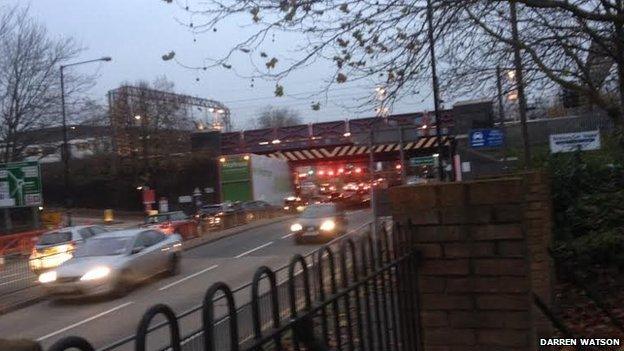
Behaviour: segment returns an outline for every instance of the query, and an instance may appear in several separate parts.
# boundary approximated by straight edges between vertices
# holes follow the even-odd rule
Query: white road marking
[[[286,239],[294,235],[294,233],[289,233],[289,234],[282,236],[281,239]]]
[[[188,276],[171,283],[160,288],[159,289],[160,292],[185,281],[192,278],[209,271],[214,269],[218,267],[218,265],[214,265],[207,268],[192,274]]]
[[[261,249],[274,243],[271,241],[267,243],[266,243],[255,248],[242,253],[234,257],[236,258],[240,258],[248,254]]]
[[[118,310],[128,306],[135,303],[131,301],[115,307],[103,312],[88,318],[84,320],[68,326],[59,330],[46,335],[35,340],[38,342],[40,342],[49,338],[55,336],[64,332],[71,329],[91,321]]]

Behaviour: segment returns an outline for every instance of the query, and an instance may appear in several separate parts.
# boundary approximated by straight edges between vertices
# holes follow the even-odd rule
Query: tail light
[[[167,222],[163,223],[159,226],[161,230],[167,234],[169,234],[173,233],[174,229],[172,223],[170,222]]]

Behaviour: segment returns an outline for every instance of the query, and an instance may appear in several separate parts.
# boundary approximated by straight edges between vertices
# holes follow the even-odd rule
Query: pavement
[[[0,338],[23,338],[37,340],[45,349],[62,337],[72,335],[84,337],[98,349],[133,334],[143,313],[151,306],[158,303],[165,303],[179,314],[200,304],[208,287],[215,282],[222,281],[234,288],[249,283],[257,267],[265,265],[273,269],[286,265],[292,256],[297,253],[304,255],[317,249],[321,245],[295,245],[289,230],[292,220],[287,220],[252,228],[232,228],[241,231],[236,235],[230,235],[208,243],[203,243],[184,252],[181,262],[180,274],[174,277],[156,278],[136,288],[124,297],[115,299],[111,298],[85,299],[66,301],[45,300],[24,308],[0,316]],[[371,217],[369,210],[361,210],[348,213],[350,229],[355,229],[370,221]],[[187,318],[180,323],[183,336],[200,326],[199,316]],[[236,295],[237,303],[249,301],[249,290]]]

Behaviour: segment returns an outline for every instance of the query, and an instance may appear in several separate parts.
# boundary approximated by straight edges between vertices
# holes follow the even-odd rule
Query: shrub
[[[593,153],[559,154],[551,156],[546,163],[552,177],[552,188],[555,226],[554,231],[555,240],[554,253],[557,259],[571,268],[586,270],[593,266],[598,265],[607,268],[624,268],[624,169],[615,157],[610,157],[608,152],[602,151]]]

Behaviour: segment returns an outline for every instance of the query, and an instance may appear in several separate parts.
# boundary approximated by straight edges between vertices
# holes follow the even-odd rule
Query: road
[[[289,220],[251,230],[184,252],[181,262],[180,274],[174,277],[155,279],[135,289],[125,297],[116,299],[109,298],[85,299],[74,301],[57,301],[47,300],[25,308],[0,316],[0,338],[24,338],[38,340],[45,348],[64,336],[73,335],[81,336],[93,343],[97,349],[129,335],[133,334],[142,315],[149,307],[157,303],[167,304],[178,314],[200,304],[206,290],[213,282],[222,281],[234,288],[250,282],[257,267],[264,265],[275,269],[288,263],[293,254],[305,254],[317,249],[320,245],[295,245],[289,233],[289,226],[293,221]],[[365,209],[348,213],[350,229],[355,229],[370,221],[370,212]],[[184,322],[193,328],[199,327],[199,320],[188,320]],[[245,291],[246,296],[248,301],[249,292]],[[184,334],[186,328],[182,325]]]

